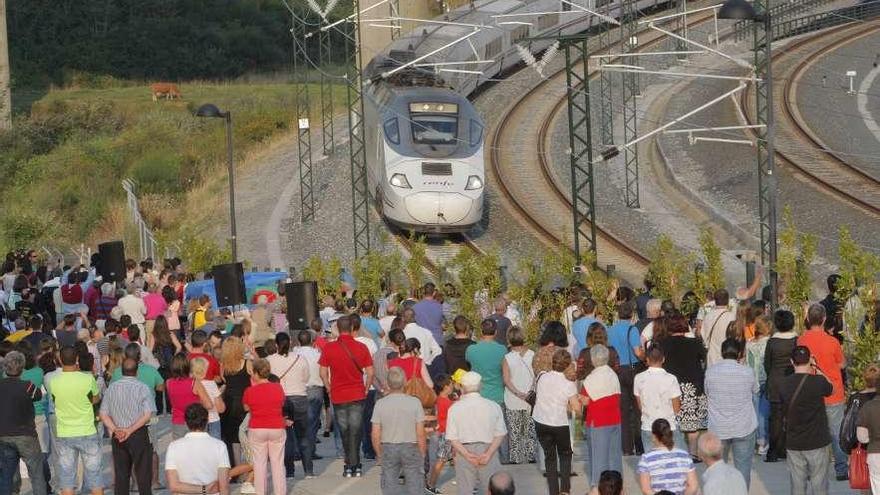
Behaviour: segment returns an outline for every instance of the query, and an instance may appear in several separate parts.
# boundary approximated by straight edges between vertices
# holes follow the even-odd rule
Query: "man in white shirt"
[[[133,287],[130,287],[126,295],[117,301],[117,305],[123,314],[130,316],[132,324],[136,324],[143,327],[145,323],[145,317],[147,310],[142,298],[137,296]]]
[[[714,294],[715,307],[707,313],[702,325],[701,334],[704,344],[707,349],[707,368],[722,360],[721,353],[721,344],[726,339],[728,326],[736,320],[736,303],[730,304],[729,292],[725,289],[717,289]]]
[[[490,477],[501,468],[498,450],[507,433],[500,405],[480,396],[481,377],[478,373],[470,371],[464,374],[460,380],[463,396],[450,407],[447,419],[446,440],[450,442],[458,456],[455,466],[455,472],[459,495],[471,495],[479,483],[479,493],[486,493]]]
[[[435,358],[442,354],[442,350],[430,330],[420,326],[415,321],[415,311],[411,308],[404,310],[402,316],[405,326],[403,331],[407,338],[414,338],[419,340],[421,349],[421,356],[426,366],[430,367]]]
[[[186,423],[189,431],[184,437],[171,442],[167,450],[165,462],[166,475],[169,491],[173,493],[194,493],[228,495],[230,491],[228,475],[230,464],[226,446],[222,441],[212,438],[206,431],[208,419],[208,411],[198,402],[187,407],[185,414]]]
[[[272,374],[278,377],[285,396],[285,406],[287,414],[291,416],[293,424],[287,428],[285,464],[286,473],[288,478],[294,477],[295,469],[294,454],[299,452],[306,479],[314,477],[313,456],[315,445],[312,441],[309,429],[309,407],[307,395],[307,385],[310,378],[310,368],[306,359],[301,355],[291,349],[292,340],[289,334],[281,332],[276,335],[277,353],[267,356]]]
[[[317,433],[321,425],[321,414],[323,409],[324,399],[324,387],[320,375],[320,368],[318,363],[320,358],[320,351],[314,347],[314,340],[311,332],[307,330],[302,330],[295,333],[299,345],[294,350],[299,355],[308,363],[309,371],[309,378],[307,384],[306,391],[309,407],[308,421],[309,421],[308,431],[314,446],[317,442]],[[321,456],[314,454],[313,459],[320,459]]]
[[[397,316],[397,307],[395,303],[389,302],[385,308],[385,316],[379,319],[379,323],[386,338],[387,339],[388,334],[391,330],[391,326],[394,320]]]
[[[652,425],[654,421],[661,418],[668,421],[673,431],[676,446],[686,451],[684,441],[675,417],[681,406],[681,392],[679,383],[675,375],[668,373],[663,367],[665,356],[661,347],[654,345],[648,351],[646,357],[649,368],[635,376],[633,389],[637,409],[641,411],[641,437],[645,452],[652,449]]]

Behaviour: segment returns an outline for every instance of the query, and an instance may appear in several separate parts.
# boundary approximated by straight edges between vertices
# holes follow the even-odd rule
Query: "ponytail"
[[[652,433],[660,442],[663,445],[669,450],[673,449],[674,445],[673,432],[669,423],[666,419],[661,418],[654,421],[652,425]]]

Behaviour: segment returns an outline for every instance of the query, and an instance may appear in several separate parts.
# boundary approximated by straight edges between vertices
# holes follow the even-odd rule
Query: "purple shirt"
[[[439,302],[432,300],[422,300],[414,305],[416,323],[421,327],[429,329],[438,342],[444,342],[443,335],[442,326],[444,319],[442,306]]]

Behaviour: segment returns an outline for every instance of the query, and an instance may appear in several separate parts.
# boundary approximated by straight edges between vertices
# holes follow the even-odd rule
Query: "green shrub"
[[[146,154],[133,163],[130,172],[131,176],[139,186],[139,192],[165,194],[178,192],[180,188],[181,159],[174,150],[166,149],[159,149]]]

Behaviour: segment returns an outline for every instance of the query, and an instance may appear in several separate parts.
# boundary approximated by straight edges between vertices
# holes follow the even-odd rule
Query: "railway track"
[[[873,215],[880,216],[880,180],[847,162],[832,152],[813,134],[801,116],[796,104],[797,82],[803,72],[824,55],[860,38],[880,31],[880,21],[871,21],[866,28],[865,23],[852,23],[829,29],[790,44],[774,53],[774,75],[785,81],[785,85],[777,85],[772,89],[774,98],[782,103],[781,119],[776,122],[775,154],[780,163],[800,174],[816,187]],[[753,114],[748,110],[754,107],[753,91],[746,90],[740,93],[739,105],[749,124],[754,124]],[[815,51],[816,44],[828,42],[830,36],[832,42]],[[756,140],[756,133],[749,129],[748,134],[752,140]]]
[[[493,133],[490,145],[490,170],[511,212],[519,221],[538,233],[544,242],[553,245],[561,243],[570,244],[572,240],[562,233],[570,232],[572,203],[564,187],[552,171],[547,156],[547,137],[554,117],[566,100],[565,70],[558,70],[529,90],[507,110]],[[601,263],[615,265],[624,278],[635,280],[642,275],[649,262],[648,258],[617,237],[597,221],[597,247]],[[639,50],[643,51],[663,40],[666,36],[649,29],[640,32]],[[692,27],[712,19],[712,14],[692,17],[687,26]],[[538,133],[534,132],[532,122],[541,122]],[[588,74],[591,79],[599,74],[594,67]],[[596,54],[605,50],[597,50],[590,54]],[[547,101],[555,101],[553,105],[547,105]]]

